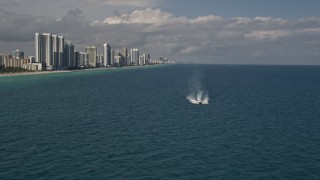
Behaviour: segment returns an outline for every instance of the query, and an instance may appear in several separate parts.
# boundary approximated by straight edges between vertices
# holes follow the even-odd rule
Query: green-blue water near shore
[[[9,77],[0,77],[0,179],[320,179],[320,66],[241,66],[207,65],[170,65],[142,68],[88,71],[52,74]],[[209,94],[210,100],[208,105],[193,105],[186,98],[190,92],[190,87],[200,84]],[[193,78],[200,74],[201,78]]]

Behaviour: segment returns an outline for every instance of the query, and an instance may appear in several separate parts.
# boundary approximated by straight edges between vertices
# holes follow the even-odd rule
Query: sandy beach
[[[66,70],[61,71],[63,70],[59,71],[42,71],[30,72],[26,72],[10,73],[2,73],[1,72],[0,77],[13,76],[18,76],[33,75],[39,75],[43,74],[56,73],[70,72],[72,71]]]
[[[8,73],[0,73],[0,77],[14,76],[18,76],[33,75],[49,74],[52,73],[63,73],[72,72],[88,70],[92,70],[113,69],[118,69],[118,67],[107,67],[109,68],[103,67],[97,67],[99,68],[82,69],[71,70],[67,70],[49,71],[36,71],[26,72]],[[123,67],[120,68],[132,68],[147,67],[145,66],[127,66]],[[153,65],[147,65],[150,66],[155,66]]]

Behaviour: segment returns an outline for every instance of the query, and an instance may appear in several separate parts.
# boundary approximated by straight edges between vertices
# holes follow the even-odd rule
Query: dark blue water
[[[88,71],[56,74],[13,77],[0,77],[0,179],[320,179],[320,66],[234,66],[212,65],[170,65],[142,68]],[[186,98],[190,90],[190,80],[198,74],[202,75],[198,82],[209,94],[210,100],[208,105],[193,105]]]

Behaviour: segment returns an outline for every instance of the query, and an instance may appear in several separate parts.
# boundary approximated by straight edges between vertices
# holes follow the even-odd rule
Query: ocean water
[[[320,66],[260,66],[196,65],[162,65],[139,68],[128,68],[109,70],[82,71],[78,72],[10,77],[0,77],[0,179],[184,179],[320,179]]]

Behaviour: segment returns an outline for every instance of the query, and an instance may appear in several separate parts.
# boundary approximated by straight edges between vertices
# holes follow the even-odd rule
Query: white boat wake
[[[190,94],[186,97],[187,101],[188,99],[190,103],[195,104],[209,104],[209,99],[210,101],[208,94],[204,94],[203,91],[199,90],[199,92],[194,94]]]
[[[194,74],[193,78],[189,80],[189,93],[187,97],[186,98],[190,103],[199,105],[201,104],[205,104],[203,105],[209,104],[209,95],[208,91],[206,91],[202,82],[202,79],[203,75],[199,73],[194,73]]]

